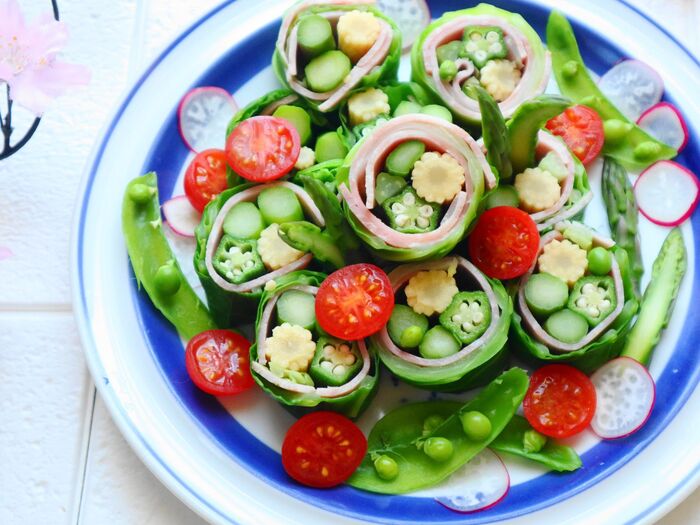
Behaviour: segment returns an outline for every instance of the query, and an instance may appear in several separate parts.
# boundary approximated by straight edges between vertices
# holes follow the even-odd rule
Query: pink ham
[[[337,398],[351,393],[359,386],[369,373],[371,365],[371,360],[364,339],[357,342],[361,357],[363,361],[363,365],[359,372],[348,382],[343,385],[335,387],[315,387],[308,385],[302,385],[275,375],[267,368],[266,350],[265,346],[267,337],[272,331],[271,321],[275,306],[280,294],[276,294],[268,301],[261,317],[257,335],[258,353],[257,360],[250,363],[253,370],[269,382],[285,390],[305,394],[316,395],[320,398]],[[293,286],[284,290],[298,290],[315,296],[318,292],[318,288],[310,286]]]
[[[300,186],[284,181],[272,183],[256,185],[233,196],[223,205],[216,218],[207,241],[205,255],[205,264],[208,272],[213,281],[220,287],[225,290],[238,293],[247,293],[264,286],[267,282],[297,270],[305,268],[313,259],[312,254],[306,254],[299,259],[283,267],[242,284],[233,284],[223,278],[215,269],[213,265],[213,257],[223,235],[223,225],[225,217],[233,206],[240,202],[254,201],[262,190],[277,186],[283,186],[293,191],[299,199],[302,206],[313,222],[320,226],[324,226],[325,224],[322,214],[309,195]]]
[[[433,367],[443,367],[459,361],[484,345],[492,338],[500,319],[501,313],[495,294],[491,285],[481,272],[471,263],[462,257],[456,256],[426,263],[419,263],[400,266],[388,275],[395,293],[404,287],[411,277],[422,271],[437,270],[445,270],[456,261],[459,269],[463,270],[476,281],[481,290],[485,292],[489,300],[491,311],[491,324],[481,337],[451,356],[438,359],[427,359],[403,350],[392,342],[386,326],[374,337],[382,347],[405,362],[428,368]]]
[[[547,244],[556,239],[562,239],[563,235],[557,231],[552,231],[541,238],[538,256],[529,271],[521,279],[518,294],[518,305],[523,321],[529,332],[535,339],[546,346],[551,350],[562,353],[572,352],[580,349],[588,345],[605,332],[608,328],[621,313],[625,302],[622,278],[616,258],[612,258],[613,265],[610,274],[613,278],[615,286],[617,304],[614,310],[600,323],[594,328],[580,341],[576,343],[564,343],[550,336],[540,324],[530,310],[525,299],[525,285],[535,270],[539,256]],[[595,236],[596,245],[609,246],[614,244],[611,240]]]
[[[529,58],[533,52],[529,41],[521,31],[501,18],[493,16],[477,16],[463,15],[435,28],[425,40],[423,47],[423,60],[426,74],[432,78],[434,86],[447,105],[464,119],[475,121],[479,121],[481,117],[478,102],[459,90],[455,90],[453,84],[440,78],[437,56],[437,47],[451,41],[461,39],[464,28],[468,26],[497,26],[503,30],[509,50],[510,59],[523,64],[524,68],[519,84],[508,98],[498,104],[505,118],[509,118],[524,101],[536,95],[543,93],[548,83],[551,69],[551,58],[548,50],[545,55],[544,74],[541,79]]]
[[[264,108],[261,114],[267,116],[272,115],[280,106],[293,104],[295,102],[299,99],[298,95],[289,95],[278,100],[273,102]]]

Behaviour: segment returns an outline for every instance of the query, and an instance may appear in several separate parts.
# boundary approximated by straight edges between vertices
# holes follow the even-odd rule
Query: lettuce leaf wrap
[[[452,111],[456,119],[467,125],[476,125],[482,120],[478,102],[464,93],[464,89],[472,83],[480,83],[498,100],[500,109],[505,118],[509,118],[523,101],[536,95],[543,93],[548,83],[551,69],[551,60],[538,35],[521,15],[503,10],[488,4],[480,4],[472,8],[447,13],[427,27],[414,44],[411,57],[412,69],[412,79],[420,84]],[[497,45],[497,53],[477,47],[481,42]],[[441,63],[450,61],[451,72]],[[479,38],[478,42],[472,43],[471,38]],[[463,34],[467,28],[474,33]]]
[[[516,306],[511,327],[511,348],[525,358],[535,362],[565,362],[589,373],[619,354],[639,305],[634,292],[627,253],[616,246],[612,240],[600,236],[579,223],[564,222],[556,225],[554,230],[542,236],[538,257],[528,273],[521,278],[515,300]],[[547,301],[552,301],[545,311],[539,310],[540,305],[528,293],[528,283],[537,272],[566,281],[570,289],[563,303],[554,304],[550,288]],[[595,248],[603,248],[610,254],[608,272],[599,271],[593,273],[586,263],[586,253]],[[566,324],[550,325],[551,318],[566,312]],[[573,327],[579,322],[586,327],[579,335],[573,336]],[[566,336],[572,335],[570,340],[562,340],[562,328]],[[571,273],[571,268],[579,268],[578,273]],[[568,269],[564,269],[563,261],[568,261]],[[550,255],[549,260],[543,259],[548,251]],[[578,250],[584,251],[578,258]]]
[[[328,337],[315,324],[311,329],[314,343],[319,343],[323,340],[345,343],[353,348],[353,352],[359,359],[356,372],[342,384],[332,385],[323,385],[316,379],[312,379],[312,369],[317,361],[317,354],[324,351],[323,344],[318,344],[314,357],[307,371],[292,371],[275,367],[272,360],[268,359],[270,336],[274,334],[273,330],[280,325],[279,313],[276,306],[280,298],[285,292],[293,290],[315,296],[321,283],[327,277],[321,273],[306,271],[297,271],[284,276],[277,280],[274,289],[263,293],[257,312],[256,329],[256,343],[251,346],[250,353],[251,368],[254,379],[262,389],[280,403],[293,409],[296,413],[312,408],[335,411],[353,418],[358,416],[370,402],[378,386],[379,366],[375,356],[371,356],[363,339],[354,343],[336,341]]]
[[[374,0],[304,0],[291,7],[284,16],[272,60],[273,69],[280,82],[304,98],[321,112],[325,113],[333,110],[345,99],[350,91],[358,87],[368,87],[377,85],[381,81],[396,80],[401,54],[401,33],[394,22],[374,7]],[[372,13],[379,22],[379,33],[373,45],[352,67],[349,73],[337,87],[324,92],[314,92],[302,77],[303,67],[299,60],[302,56],[299,48],[298,37],[299,22],[303,17],[313,14],[317,14],[327,19],[335,27],[340,16],[352,11],[360,11]]]
[[[348,221],[363,243],[376,255],[387,260],[403,262],[418,261],[445,256],[460,242],[477,213],[485,188],[495,188],[496,179],[480,147],[468,133],[458,126],[432,116],[420,114],[410,114],[395,118],[380,126],[352,149],[338,173],[339,190],[344,200],[344,209]],[[447,157],[452,166],[461,171],[463,181],[449,200],[445,199],[439,205],[430,203],[439,216],[430,229],[426,228],[409,233],[387,224],[386,213],[376,203],[384,159],[395,149],[408,141],[424,143],[427,152],[434,152],[432,162],[436,156]],[[431,191],[439,185],[430,181],[423,189]],[[414,173],[407,183],[416,186],[415,168]],[[413,191],[411,187],[407,187],[407,191]]]
[[[208,204],[195,231],[196,246],[194,256],[194,267],[205,292],[210,311],[217,325],[223,327],[231,327],[243,322],[252,320],[263,289],[266,283],[296,270],[306,268],[314,258],[309,252],[294,261],[273,271],[265,270],[263,274],[242,283],[235,284],[224,278],[214,267],[213,258],[224,235],[224,221],[228,213],[235,204],[242,202],[255,202],[260,192],[267,188],[280,186],[292,190],[297,197],[306,216],[319,227],[325,226],[325,221],[321,212],[304,188],[287,181],[280,181],[272,183],[258,185],[244,184],[224,191]]]
[[[440,271],[453,273],[457,286],[452,291],[460,290],[452,297],[451,303],[440,316],[438,326],[449,327],[450,331],[460,330],[460,326],[454,326],[454,319],[458,312],[473,300],[479,301],[487,313],[481,335],[474,334],[470,343],[460,339],[461,347],[457,352],[443,358],[425,358],[401,347],[395,343],[387,326],[370,338],[370,346],[387,368],[400,379],[417,387],[442,391],[461,391],[485,384],[502,370],[507,358],[506,344],[513,308],[511,299],[502,284],[496,280],[489,279],[470,262],[460,256],[451,256],[435,261],[398,266],[389,276],[397,297],[402,297],[412,278],[422,273]],[[421,345],[428,339],[425,335]]]

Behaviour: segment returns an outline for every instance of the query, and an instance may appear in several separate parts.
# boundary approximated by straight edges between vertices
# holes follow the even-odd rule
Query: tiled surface
[[[62,17],[71,29],[70,60],[90,65],[94,77],[90,86],[61,99],[47,115],[32,142],[20,154],[0,163],[0,180],[6,184],[0,195],[0,246],[9,246],[16,255],[0,263],[0,523],[10,525],[39,524],[192,525],[204,523],[165,489],[130,450],[99,399],[94,400],[70,309],[68,242],[77,188],[92,144],[126,85],[176,34],[220,0],[59,0]],[[700,0],[633,0],[699,55],[700,53]],[[698,523],[700,493],[696,493],[660,522],[666,525],[688,525]],[[49,0],[20,0],[23,9],[35,14],[46,7]],[[89,451],[84,447],[89,432]]]

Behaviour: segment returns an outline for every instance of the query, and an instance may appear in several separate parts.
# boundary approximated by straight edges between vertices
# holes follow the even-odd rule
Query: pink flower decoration
[[[57,56],[68,40],[68,32],[64,23],[54,20],[51,14],[47,13],[41,15],[32,26],[27,24],[16,0],[0,0],[0,81],[9,84],[11,99],[40,117],[54,98],[59,96],[72,87],[87,84],[90,78],[90,72],[86,67],[58,61]]]

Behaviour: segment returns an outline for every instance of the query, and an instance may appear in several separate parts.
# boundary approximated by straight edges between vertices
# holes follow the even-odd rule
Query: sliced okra
[[[584,317],[591,327],[595,327],[611,313],[617,305],[615,285],[613,279],[609,276],[588,276],[580,279],[575,283],[574,287],[569,299],[568,308],[573,311],[578,313]]]
[[[486,293],[479,291],[461,292],[455,295],[450,305],[440,316],[439,320],[441,325],[448,330],[463,344],[468,344],[479,338],[487,329],[491,321],[491,307]]]
[[[440,211],[440,206],[426,201],[417,195],[416,191],[412,187],[408,187],[398,195],[385,201],[383,207],[393,229],[402,233],[421,233],[436,230]]]
[[[215,269],[220,275],[233,284],[241,284],[261,275],[266,271],[257,249],[257,245],[256,241],[250,240],[242,240],[236,239],[228,235],[224,235],[221,240],[213,258],[213,264]]]
[[[339,386],[345,384],[358,373],[363,363],[359,352],[355,344],[328,337],[321,336],[317,344],[316,351],[309,370],[310,375],[318,383],[330,386]]]
[[[476,67],[480,69],[491,60],[507,57],[508,51],[504,37],[503,31],[498,27],[494,26],[469,26],[464,29],[463,37],[467,57],[473,62]]]

